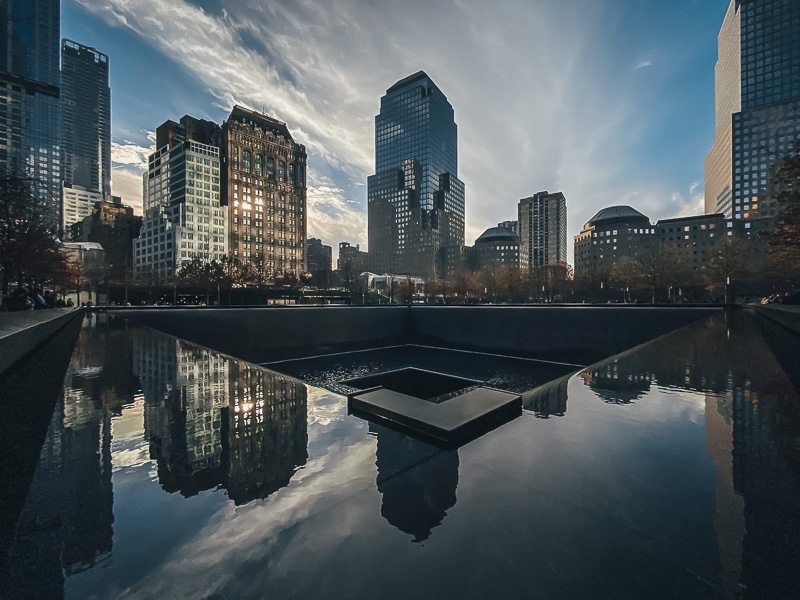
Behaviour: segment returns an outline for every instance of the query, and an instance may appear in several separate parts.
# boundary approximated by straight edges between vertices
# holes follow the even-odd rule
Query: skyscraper
[[[32,192],[41,203],[49,225],[59,229],[61,220],[61,174],[59,72],[60,0],[0,0],[0,109],[0,168],[13,174],[30,178]]]
[[[368,178],[368,236],[369,244],[368,269],[380,273],[406,273],[436,279],[441,248],[464,245],[464,187],[457,174],[457,127],[452,106],[426,73],[421,71],[394,83],[381,99],[381,109],[375,120],[376,174]]]
[[[562,192],[550,194],[547,190],[535,194],[530,197],[521,199],[518,208],[518,226],[522,244],[527,246],[530,268],[540,266],[566,264],[567,258],[567,223],[566,200]]]
[[[65,187],[80,186],[89,191],[102,193],[106,198],[111,193],[111,113],[109,79],[109,63],[107,55],[89,47],[64,38],[62,45],[61,94],[62,125],[63,177]]]
[[[731,0],[718,37],[718,59],[715,71],[715,142],[706,159],[705,170],[706,213],[719,212],[744,222],[747,229],[753,231],[771,226],[779,210],[771,190],[771,181],[777,161],[789,151],[800,134],[800,3],[793,0]]]
[[[195,257],[220,260],[227,255],[227,209],[221,203],[219,146],[215,145],[216,124],[184,116],[179,124],[169,120],[157,128],[157,150],[148,157],[148,170],[144,175],[144,217],[139,238],[134,240],[134,272],[138,279],[158,283],[172,282],[184,262],[190,261]]]

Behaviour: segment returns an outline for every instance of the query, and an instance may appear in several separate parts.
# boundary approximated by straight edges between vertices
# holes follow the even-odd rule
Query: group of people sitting
[[[54,308],[62,308],[75,306],[73,302],[70,298],[66,302],[62,299],[58,298],[54,291],[44,291],[34,288],[29,289],[23,286],[19,286],[8,294],[3,295],[2,302],[0,306],[0,310],[5,311],[17,311],[41,309]]]

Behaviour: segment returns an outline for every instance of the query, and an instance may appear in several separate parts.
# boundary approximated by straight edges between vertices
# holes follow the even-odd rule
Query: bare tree
[[[726,304],[731,302],[731,291],[733,287],[751,275],[754,269],[752,248],[749,242],[733,236],[725,236],[719,240],[712,250],[712,257],[707,272],[708,276],[713,284],[724,287],[725,293],[724,299]]]

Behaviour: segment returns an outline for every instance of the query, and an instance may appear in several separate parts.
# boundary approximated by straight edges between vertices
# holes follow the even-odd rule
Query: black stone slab
[[[423,369],[410,367],[341,381],[340,383],[347,386],[361,390],[372,389],[378,387],[428,401],[436,401],[438,398],[472,386],[481,385],[482,381],[449,375]]]
[[[383,388],[379,388],[352,393],[348,397],[348,408],[351,413],[389,425],[410,435],[440,445],[450,447],[462,444],[521,414],[522,408],[521,395],[482,387],[457,396],[439,404]]]

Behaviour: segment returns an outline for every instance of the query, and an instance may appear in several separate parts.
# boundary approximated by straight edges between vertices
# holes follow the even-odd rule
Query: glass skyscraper
[[[62,149],[64,154],[63,167],[64,186],[80,186],[90,191],[100,192],[105,196],[110,196],[111,172],[111,110],[109,80],[109,63],[107,55],[87,46],[65,39],[62,43],[61,97],[62,111]]]
[[[800,3],[795,0],[732,0],[719,35],[719,57],[715,73],[716,99],[716,137],[714,146],[706,159],[706,212],[722,212],[728,217],[744,220],[746,229],[753,231],[772,227],[778,212],[771,181],[778,163],[800,137]]]
[[[42,204],[49,223],[54,228],[59,228],[61,220],[61,174],[59,74],[60,0],[0,0],[0,88],[0,169],[32,179],[32,191]]]
[[[464,185],[457,177],[457,126],[454,120],[454,111],[447,99],[426,73],[421,71],[393,84],[381,99],[381,109],[375,120],[376,174],[368,178],[369,251],[367,268],[382,273],[404,273],[435,279],[441,268],[441,248],[464,245]]]

